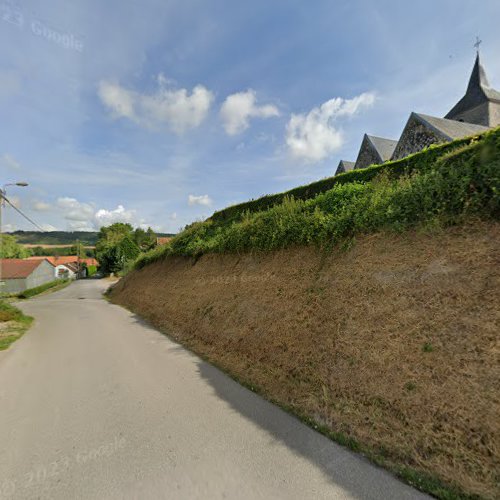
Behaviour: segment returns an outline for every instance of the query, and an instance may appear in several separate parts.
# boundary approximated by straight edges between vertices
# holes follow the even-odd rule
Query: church
[[[364,136],[355,162],[341,160],[335,173],[337,174],[378,164],[391,160],[397,160],[419,151],[432,144],[448,142],[468,136],[480,133],[494,127],[500,126],[500,92],[490,87],[484,68],[481,63],[480,56],[478,50],[474,65],[465,94],[451,110],[442,118],[412,112],[398,141],[366,134]]]

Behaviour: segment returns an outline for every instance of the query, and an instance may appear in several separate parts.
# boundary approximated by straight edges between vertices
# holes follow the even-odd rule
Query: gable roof
[[[33,261],[40,260],[48,260],[52,265],[56,266],[78,261],[78,256],[34,256],[26,258],[25,260],[29,260]],[[79,259],[83,261],[85,259]]]
[[[478,51],[472,72],[470,77],[465,95],[458,102],[448,113],[444,118],[452,119],[466,111],[486,102],[495,102],[500,103],[500,92],[490,87],[484,68],[480,60],[479,52]]]
[[[335,172],[335,175],[341,173],[347,172],[354,169],[355,163],[355,162],[343,160],[340,160],[340,161]]]
[[[413,112],[410,116],[410,120],[414,118],[425,124],[447,140],[451,140],[465,137],[477,134],[485,131],[489,129],[488,127],[444,118],[440,118]]]
[[[380,157],[382,162],[386,161],[390,159],[398,142],[397,140],[394,140],[375,136],[367,135],[367,137],[372,144],[376,150]]]
[[[46,259],[37,260],[17,259],[1,259],[2,267],[1,279],[21,279],[26,278],[31,275],[36,268]]]
[[[79,269],[79,267],[77,263],[75,262],[69,262],[61,265],[70,270],[74,273],[77,273]]]

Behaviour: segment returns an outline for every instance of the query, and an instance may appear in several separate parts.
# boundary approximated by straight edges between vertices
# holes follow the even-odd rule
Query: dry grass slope
[[[500,498],[500,342],[500,223],[480,223],[452,228],[433,234],[412,232],[403,235],[381,234],[360,237],[352,249],[325,254],[314,248],[293,248],[265,254],[225,255],[206,255],[197,260],[173,256],[132,273],[115,286],[111,299],[142,315],[159,328],[241,380],[257,387],[265,396],[322,425],[355,440],[392,468],[408,467],[433,476],[468,493],[490,498]]]

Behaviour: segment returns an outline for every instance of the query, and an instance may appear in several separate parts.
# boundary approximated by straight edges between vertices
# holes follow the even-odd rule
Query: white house
[[[55,266],[55,277],[61,279],[76,279],[78,271],[78,265],[75,263],[67,263],[65,264],[60,264]]]

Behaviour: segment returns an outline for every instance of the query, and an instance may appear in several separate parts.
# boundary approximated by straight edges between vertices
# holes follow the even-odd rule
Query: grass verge
[[[0,301],[0,350],[5,350],[14,342],[20,338],[27,330],[33,322],[33,318],[23,314],[21,310],[4,301]]]
[[[71,282],[71,280],[64,280],[58,279],[33,288],[28,289],[18,295],[19,298],[23,299],[27,299],[45,292],[49,290],[52,292],[59,290],[68,286]]]

